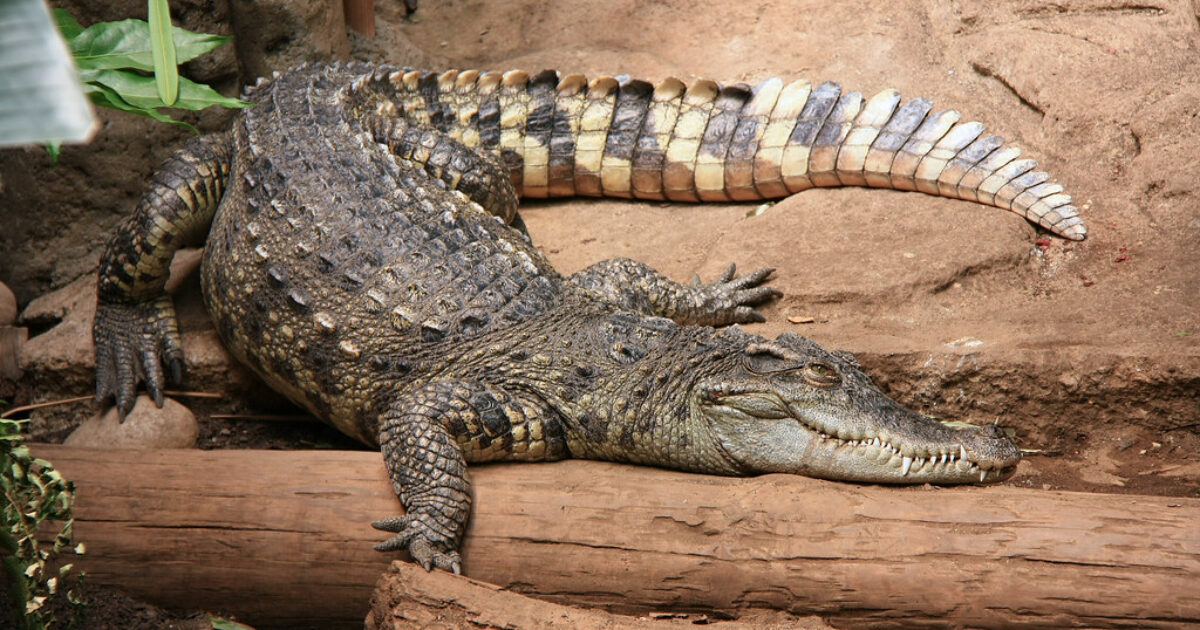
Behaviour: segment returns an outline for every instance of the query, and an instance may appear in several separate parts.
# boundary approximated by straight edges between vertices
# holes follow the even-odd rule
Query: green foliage
[[[27,447],[21,443],[19,422],[0,418],[0,489],[3,493],[0,533],[0,558],[13,614],[19,629],[34,630],[56,627],[56,621],[48,611],[47,602],[53,597],[66,597],[78,618],[83,612],[83,603],[75,593],[82,577],[73,572],[73,564],[66,564],[54,571],[49,561],[69,546],[73,521],[71,511],[74,494],[73,484],[63,478],[47,461],[33,457]],[[37,535],[40,527],[47,521],[53,521],[58,527],[52,548],[48,550],[39,542]],[[80,544],[74,550],[75,554],[84,552]]]
[[[252,627],[214,615],[209,615],[210,624],[213,630],[254,630]]]
[[[178,97],[179,89],[178,62],[171,32],[172,27],[167,0],[149,0],[148,25],[151,38],[152,54],[157,93],[161,101],[168,106],[173,106]]]
[[[192,32],[178,27],[171,27],[174,54],[156,53],[155,44],[160,38],[146,21],[132,19],[97,23],[84,29],[67,11],[59,9],[53,13],[59,29],[66,40],[78,67],[85,92],[95,104],[120,110],[197,130],[190,125],[158,110],[164,107],[198,110],[213,105],[232,108],[247,107],[250,103],[221,95],[210,87],[178,76],[175,63],[183,63],[205,54],[230,41],[229,37]],[[160,91],[160,81],[156,79],[158,66],[168,67],[176,79],[173,83],[168,79],[164,88]]]

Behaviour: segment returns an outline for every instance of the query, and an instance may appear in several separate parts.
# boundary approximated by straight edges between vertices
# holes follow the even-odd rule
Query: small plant
[[[250,626],[243,624],[221,617],[209,614],[209,620],[212,630],[255,630]]]
[[[85,92],[94,104],[124,111],[196,130],[192,125],[175,119],[159,110],[165,106],[196,111],[213,105],[231,108],[248,107],[250,103],[222,95],[210,87],[178,76],[176,65],[199,57],[230,41],[230,37],[193,32],[170,25],[164,2],[151,1],[151,15],[154,27],[145,21],[133,19],[96,23],[84,29],[66,10],[54,10],[55,20],[74,57]],[[173,36],[168,39],[165,34],[168,27]]]
[[[0,530],[0,558],[16,627],[26,630],[38,630],[53,627],[56,621],[48,610],[47,603],[52,597],[66,597],[77,619],[82,615],[84,605],[76,591],[82,579],[69,562],[54,570],[49,561],[71,545],[73,484],[63,478],[47,461],[33,457],[27,446],[21,443],[19,421],[0,418],[0,490],[3,494]],[[52,548],[48,550],[38,541],[38,532],[44,522],[53,521],[58,527]],[[82,544],[74,548],[74,553],[84,553]]]

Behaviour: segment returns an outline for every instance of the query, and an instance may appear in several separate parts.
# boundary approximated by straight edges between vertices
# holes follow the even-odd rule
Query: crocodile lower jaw
[[[801,423],[804,428],[817,434],[819,438],[815,448],[829,451],[839,458],[858,458],[880,469],[883,474],[880,478],[869,480],[886,483],[918,483],[926,480],[935,482],[953,479],[961,482],[978,477],[979,483],[1003,480],[1015,471],[1016,465],[1000,468],[985,468],[976,462],[970,460],[965,448],[960,445],[957,453],[943,453],[925,457],[904,456],[902,447],[897,447],[876,437],[857,440],[845,440],[821,432],[808,425]]]

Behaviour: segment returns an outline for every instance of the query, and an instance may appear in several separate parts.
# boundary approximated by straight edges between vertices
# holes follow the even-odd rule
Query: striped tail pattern
[[[375,95],[378,113],[396,115],[437,127],[468,146],[488,148],[500,154],[509,167],[518,191],[525,197],[585,195],[680,201],[736,201],[780,198],[812,187],[863,186],[919,191],[1008,209],[1062,237],[1083,240],[1087,230],[1070,197],[1031,159],[1021,159],[1021,149],[987,133],[980,122],[963,122],[956,110],[932,112],[932,102],[919,97],[904,102],[895,90],[885,90],[867,99],[857,92],[844,92],[839,84],[769,79],[751,87],[743,84],[723,85],[705,79],[689,85],[670,77],[656,85],[626,77],[587,78],[579,74],[461,71],[441,72],[383,69],[361,76],[350,89]]]

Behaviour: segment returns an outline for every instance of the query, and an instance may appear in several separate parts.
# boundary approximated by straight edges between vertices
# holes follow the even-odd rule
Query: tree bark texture
[[[799,617],[780,611],[759,610],[749,612],[736,620],[715,620],[703,614],[655,612],[639,616],[623,615],[553,603],[516,593],[498,586],[442,571],[427,572],[415,564],[395,560],[378,582],[365,625],[366,630],[451,630],[462,628],[485,630],[573,630],[578,628],[616,630],[671,630],[719,623],[720,630],[833,630],[817,616]]]
[[[776,475],[745,479],[708,476],[599,462],[569,462],[473,466],[474,510],[463,553],[466,574],[521,594],[627,614],[669,610],[735,616],[747,608],[771,608],[801,615],[818,614],[839,626],[904,627],[955,626],[1066,626],[1168,628],[1200,623],[1200,499],[1046,491],[1004,486],[942,488],[869,486]],[[89,550],[79,562],[92,580],[169,607],[219,609],[260,627],[358,626],[366,613],[373,586],[394,556],[370,548],[387,536],[370,528],[370,521],[400,512],[378,453],[315,451],[117,451],[36,445],[34,453],[49,460],[78,485],[75,535]]]

